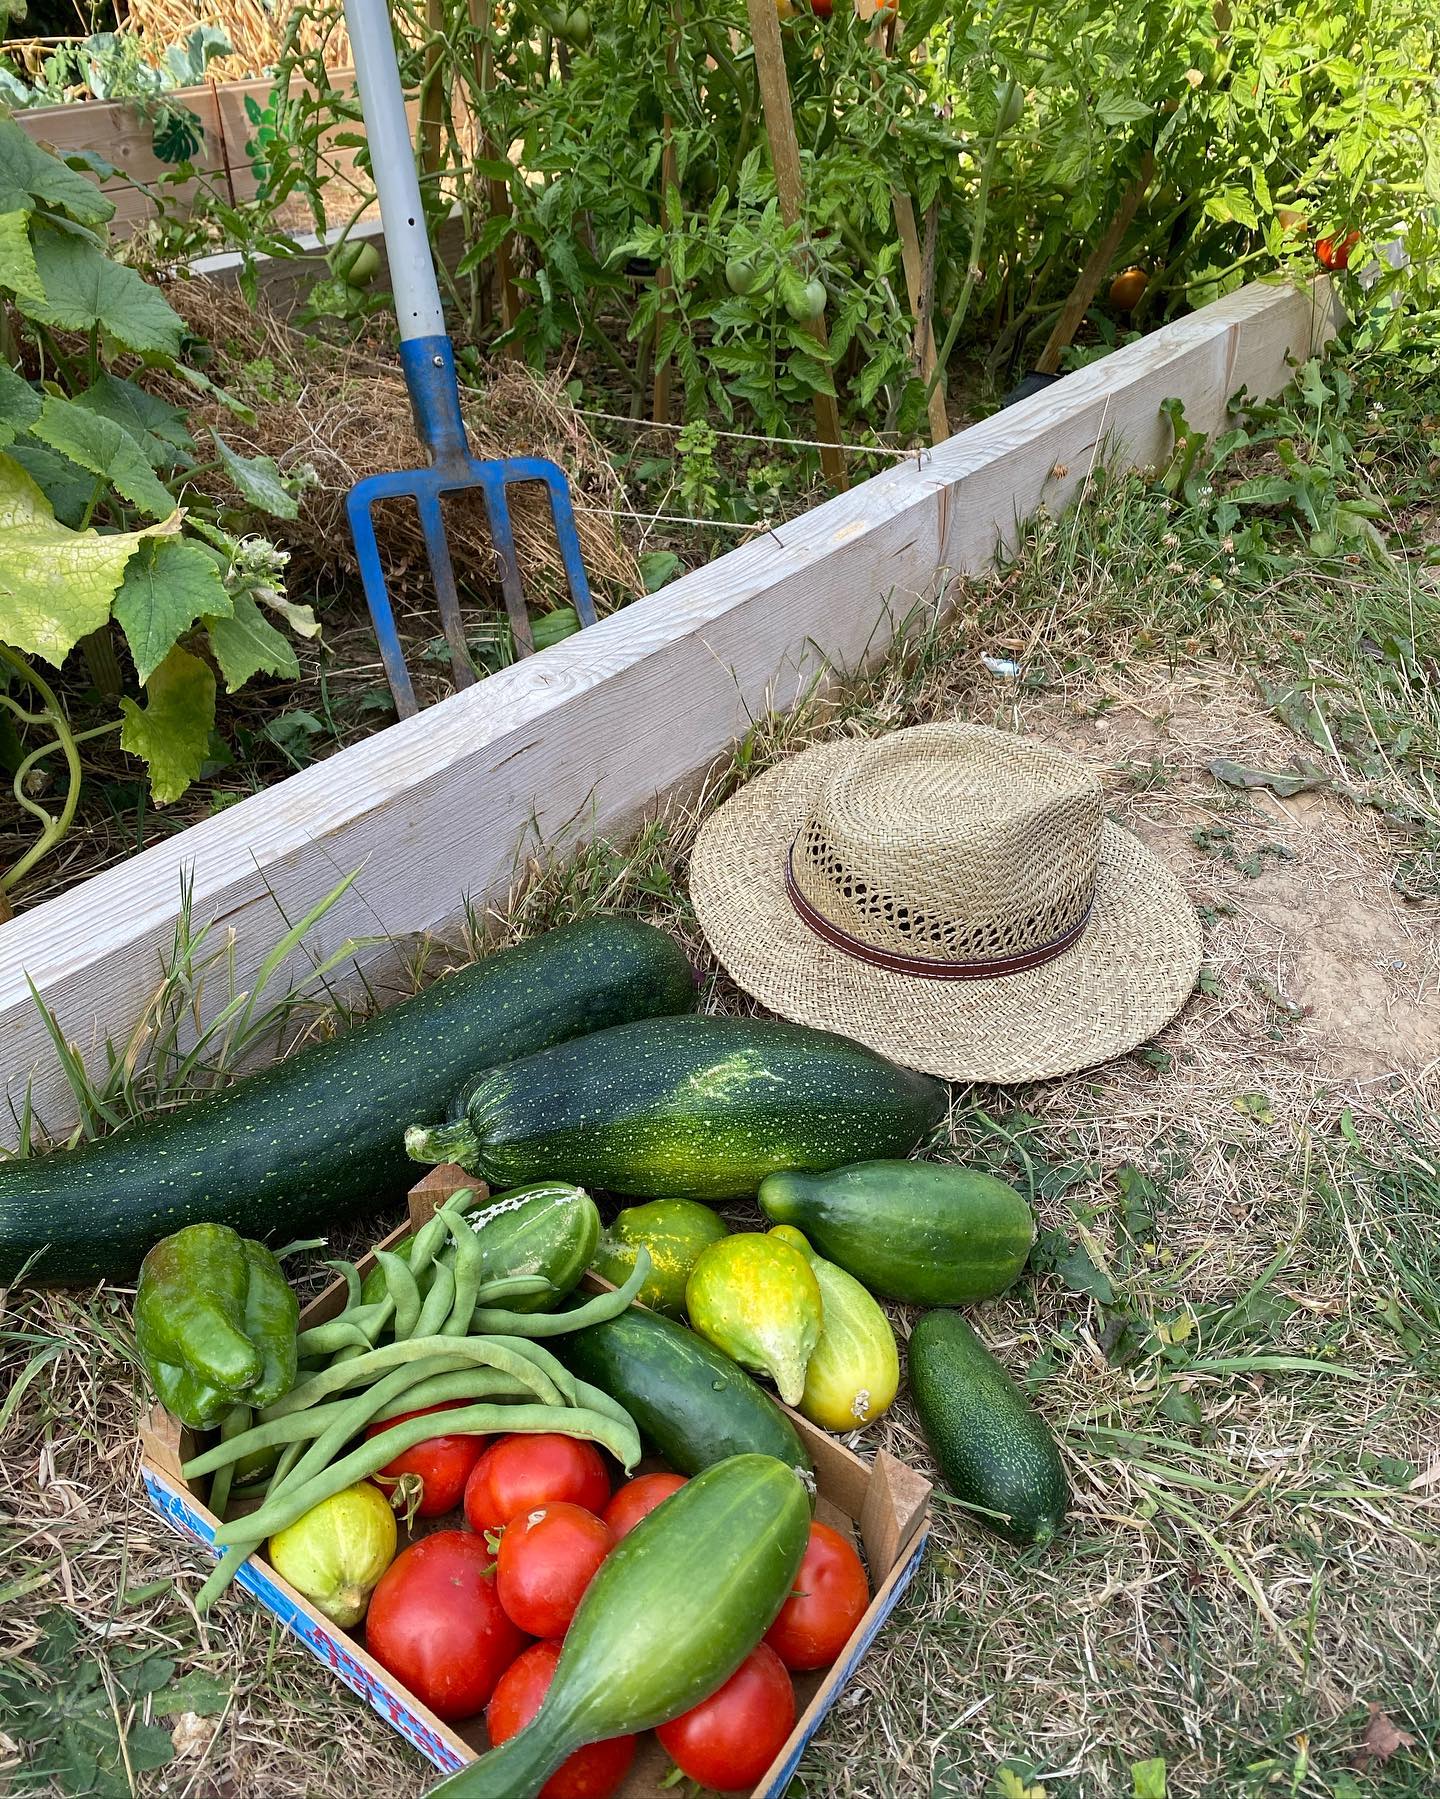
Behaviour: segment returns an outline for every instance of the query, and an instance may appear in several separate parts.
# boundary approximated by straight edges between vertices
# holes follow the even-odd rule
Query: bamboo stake
[[[441,165],[442,108],[439,95],[444,47],[444,0],[426,0],[426,25],[427,31],[422,82],[419,124],[422,171],[429,176],[437,173]]]
[[[673,138],[673,119],[667,109],[662,122],[663,144],[660,177],[661,182],[660,213],[662,225],[668,232],[680,222],[671,213],[671,194],[678,193],[679,173]],[[657,356],[652,393],[652,420],[658,424],[670,423],[672,364],[670,356]],[[673,11],[673,31],[666,49],[667,74],[671,93],[678,87],[679,47],[684,22],[682,0],[675,0]],[[673,271],[668,263],[662,263],[657,275],[657,284],[664,293],[674,285]],[[664,324],[667,308],[663,302],[657,317],[657,337]]]
[[[934,207],[927,218],[927,255],[922,255],[911,196],[897,187],[891,192],[910,307],[915,316],[917,357],[921,374],[927,385],[927,410],[933,443],[938,444],[951,434],[941,382],[933,381],[937,359],[937,349],[932,322],[934,271],[934,233],[931,227],[935,216]]]
[[[1154,162],[1152,151],[1146,149],[1139,171],[1124,195],[1110,224],[1084,265],[1035,365],[1036,373],[1056,374],[1064,350],[1071,342],[1085,315],[1153,178]]]
[[[799,153],[775,0],[746,0],[781,215],[787,227],[799,224],[804,218],[804,195]],[[821,461],[825,476],[839,489],[848,486],[843,452],[837,400],[830,394],[817,394],[814,399],[817,438],[822,442]],[[828,334],[823,316],[805,327],[821,346],[828,349]]]
[[[475,56],[475,79],[479,97],[476,109],[483,108],[485,96],[494,90],[494,75],[492,37],[493,22],[485,0],[468,0],[469,19],[479,41]],[[502,328],[506,333],[513,329],[520,312],[520,303],[515,281],[511,244],[507,236],[496,250],[496,268]],[[487,177],[485,185],[491,216],[511,217],[508,188],[505,180]],[[499,160],[497,149],[482,120],[480,124],[478,147],[481,158],[490,161]],[[512,346],[506,346],[502,354],[509,356],[517,353]]]

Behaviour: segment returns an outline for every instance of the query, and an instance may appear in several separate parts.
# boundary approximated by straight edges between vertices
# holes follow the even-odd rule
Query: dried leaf
[[[1325,775],[1321,771],[1308,767],[1301,772],[1268,770],[1218,757],[1208,765],[1210,774],[1225,785],[1241,789],[1266,788],[1281,797],[1290,797],[1301,792],[1320,788],[1327,784]]]
[[[1399,1751],[1416,1747],[1416,1738],[1396,1725],[1375,1701],[1370,1701],[1368,1708],[1369,1713],[1362,1746],[1353,1763],[1359,1771],[1368,1772],[1376,1765],[1384,1765]]]

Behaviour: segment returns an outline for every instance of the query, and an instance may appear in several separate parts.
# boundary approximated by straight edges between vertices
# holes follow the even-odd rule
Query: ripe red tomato
[[[776,1654],[763,1640],[724,1684],[705,1701],[655,1731],[659,1741],[684,1774],[702,1785],[724,1792],[750,1788],[758,1782],[780,1750],[793,1728],[796,1712],[794,1692],[787,1672]]]
[[[1148,286],[1149,275],[1142,267],[1132,267],[1123,271],[1114,278],[1109,289],[1110,304],[1118,311],[1128,313],[1134,310]]]
[[[1343,271],[1348,268],[1351,251],[1360,238],[1359,231],[1351,231],[1341,235],[1323,237],[1316,243],[1316,257],[1323,269]]]
[[[470,1473],[488,1442],[485,1437],[442,1435],[426,1440],[403,1452],[371,1478],[386,1492],[404,1474],[416,1475],[421,1483],[421,1496],[414,1515],[426,1518],[443,1515],[459,1505]],[[412,1417],[453,1408],[465,1402],[446,1402],[414,1412],[408,1412],[366,1428],[367,1440]]]
[[[685,1483],[685,1478],[670,1472],[657,1472],[642,1475],[621,1486],[605,1508],[603,1518],[612,1531],[615,1541],[619,1542],[665,1499]]]
[[[823,20],[831,19],[833,8],[833,0],[811,0],[811,8],[816,17]]]
[[[862,1617],[870,1600],[865,1570],[853,1546],[838,1532],[825,1524],[814,1521],[793,1590],[764,1639],[790,1670],[814,1670],[829,1667],[837,1658]]]
[[[533,1644],[502,1675],[485,1714],[490,1743],[496,1747],[523,1729],[536,1714],[551,1682],[561,1651],[560,1643],[544,1641]],[[625,1781],[636,1755],[636,1737],[622,1736],[581,1748],[568,1757],[542,1787],[537,1799],[611,1799]]]
[[[475,1532],[499,1530],[518,1515],[554,1501],[570,1502],[597,1514],[603,1511],[610,1494],[610,1484],[600,1452],[590,1443],[557,1433],[505,1436],[485,1450],[469,1476],[464,1493],[465,1515]]]
[[[510,1520],[501,1539],[496,1572],[496,1590],[507,1616],[530,1636],[563,1638],[587,1586],[615,1544],[608,1524],[588,1510],[563,1501],[544,1505]]]
[[[497,1596],[490,1551],[482,1538],[455,1529],[429,1535],[402,1551],[375,1587],[366,1620],[366,1645],[372,1655],[441,1718],[453,1722],[471,1717],[485,1706],[499,1677],[525,1646],[525,1637],[505,1614]]]

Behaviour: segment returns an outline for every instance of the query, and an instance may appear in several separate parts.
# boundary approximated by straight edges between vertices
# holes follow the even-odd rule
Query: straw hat
[[[718,959],[740,986],[781,1016],[851,1036],[899,1063],[956,1080],[1015,1081],[1063,1074],[1098,1064],[1145,1041],[1176,1014],[1193,988],[1202,954],[1198,919],[1177,878],[1132,835],[1104,818],[1101,782],[1082,762],[1041,742],[971,724],[941,723],[814,747],[758,776],[709,818],[699,834],[691,865],[691,893],[699,921]]]

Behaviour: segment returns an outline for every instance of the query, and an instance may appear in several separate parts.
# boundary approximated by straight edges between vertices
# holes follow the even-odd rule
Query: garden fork
[[[483,460],[472,457],[462,418],[453,351],[445,326],[429,243],[386,0],[345,0],[345,10],[379,204],[399,328],[401,361],[419,435],[430,454],[430,467],[369,476],[356,483],[347,498],[347,512],[367,601],[398,716],[411,717],[418,708],[385,581],[371,508],[379,501],[411,497],[417,506],[456,684],[465,688],[476,679],[465,638],[440,500],[447,494],[478,492],[485,505],[516,653],[526,656],[534,646],[516,552],[507,488],[518,483],[539,483],[547,493],[571,599],[582,627],[596,622],[566,476],[556,463],[538,456]]]

